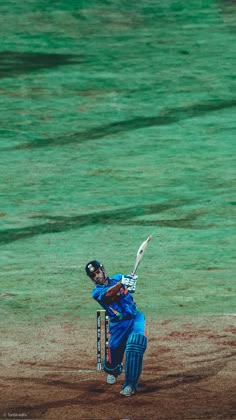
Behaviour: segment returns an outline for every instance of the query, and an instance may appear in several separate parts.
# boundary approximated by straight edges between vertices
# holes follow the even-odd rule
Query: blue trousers
[[[112,369],[118,366],[117,365],[121,364],[123,359],[127,341],[131,334],[138,334],[145,335],[145,317],[142,312],[138,312],[135,318],[130,320],[126,320],[115,322],[111,322],[109,329],[110,334],[109,343],[108,360]]]

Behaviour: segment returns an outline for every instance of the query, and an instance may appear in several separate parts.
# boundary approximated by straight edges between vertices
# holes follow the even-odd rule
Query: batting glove
[[[128,290],[132,293],[134,293],[136,288],[136,284],[138,277],[137,275],[123,275],[121,281],[122,284],[127,287]]]

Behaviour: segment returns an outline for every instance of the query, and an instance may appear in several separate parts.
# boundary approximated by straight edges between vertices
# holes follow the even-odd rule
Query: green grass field
[[[109,274],[119,271],[130,273],[139,244],[151,233],[153,239],[140,267],[137,296],[139,304],[150,316],[158,317],[203,314],[226,314],[235,312],[235,83],[233,75],[235,59],[232,28],[226,18],[230,5],[219,8],[212,0],[203,6],[193,1],[189,5],[179,2],[119,6],[112,3],[103,6],[90,2],[87,6],[61,2],[54,6],[27,1],[18,7],[3,1],[4,29],[8,36],[2,44],[0,73],[2,110],[1,121],[1,228],[0,232],[1,260],[1,293],[15,293],[1,300],[1,318],[15,323],[30,319],[37,321],[50,314],[58,321],[64,313],[72,318],[78,311],[82,318],[92,317],[95,305],[90,298],[91,285],[84,276],[84,266],[91,257],[102,260]],[[38,18],[42,25],[33,24]]]
[[[234,5],[224,1],[178,1],[156,2],[142,0],[135,4],[121,1],[89,2],[58,1],[53,4],[41,1],[20,3],[4,0],[0,7],[2,35],[0,55],[0,90],[1,96],[0,159],[0,323],[3,363],[14,363],[14,350],[18,354],[26,345],[29,358],[33,337],[30,332],[24,343],[14,345],[15,330],[39,329],[46,320],[52,329],[68,321],[80,329],[93,328],[97,306],[90,296],[92,284],[85,275],[84,266],[91,259],[102,260],[108,274],[131,272],[139,245],[151,234],[152,239],[138,270],[139,277],[136,298],[138,305],[150,320],[193,320],[213,316],[226,317],[235,315],[235,131],[235,25],[232,17],[236,13]]]

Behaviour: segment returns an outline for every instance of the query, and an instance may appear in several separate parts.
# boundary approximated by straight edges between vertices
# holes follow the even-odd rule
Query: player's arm
[[[105,296],[108,297],[112,297],[116,296],[119,292],[122,286],[123,286],[122,281],[119,281],[119,282],[115,284],[116,285],[110,287],[107,291]]]
[[[112,297],[117,296],[117,295],[122,287],[125,286],[129,291],[134,292],[135,290],[137,280],[137,276],[135,275],[122,275],[121,280],[113,286],[109,287],[106,293],[106,297]]]

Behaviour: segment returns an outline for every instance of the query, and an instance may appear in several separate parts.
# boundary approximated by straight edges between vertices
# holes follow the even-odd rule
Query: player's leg
[[[130,332],[139,334],[147,336],[146,335],[146,323],[144,314],[141,312],[139,312],[136,316],[135,318]]]
[[[123,365],[122,363],[124,355],[125,349],[125,343],[123,343],[118,347],[109,347],[108,358],[104,363],[104,371],[108,374],[107,377],[107,383],[111,385],[117,382],[117,380],[118,376],[122,373]]]
[[[107,379],[107,383],[112,384],[117,383],[117,378],[122,372],[123,365],[122,365],[128,333],[130,329],[131,321],[122,322],[110,324],[110,333],[108,353],[108,359],[104,363],[104,371],[108,374]]]
[[[125,396],[130,396],[136,392],[138,385],[138,381],[142,371],[143,357],[145,351],[147,346],[147,337],[141,334],[131,334],[127,342],[126,349],[125,377],[125,380],[121,394]]]
[[[135,320],[129,335],[126,346],[126,352],[125,375],[125,380],[121,394],[125,396],[129,396],[133,395],[136,391],[138,386],[138,381],[142,371],[143,358],[147,345],[147,338],[145,334],[145,319],[143,314],[139,313]]]

